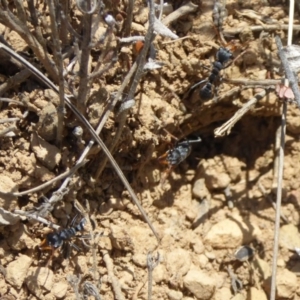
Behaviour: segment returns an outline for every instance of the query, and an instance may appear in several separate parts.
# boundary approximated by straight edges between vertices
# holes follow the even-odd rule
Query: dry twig
[[[257,94],[251,99],[241,108],[234,114],[235,115],[220,127],[216,128],[214,131],[215,137],[218,137],[230,134],[232,128],[248,111],[261,99],[267,94],[266,90],[262,90],[261,92]]]
[[[289,28],[287,24],[272,24],[270,25],[266,24],[264,25],[259,25],[243,27],[238,27],[224,30],[224,35],[233,36],[239,34],[245,30],[250,30],[253,32],[267,31],[286,30]],[[294,25],[293,30],[298,31],[300,30],[300,25]]]
[[[125,300],[125,298],[121,290],[120,284],[117,278],[114,274],[113,267],[113,262],[109,255],[108,251],[106,250],[101,250],[102,256],[107,268],[108,275],[111,281],[112,286],[114,291],[115,297],[116,300]]]
[[[64,89],[65,83],[64,85],[63,66],[63,60],[62,56],[59,36],[58,29],[56,10],[54,0],[48,0],[49,11],[50,15],[50,19],[52,38],[54,46],[54,55],[56,63],[56,66],[58,70],[59,97],[60,101],[57,110],[57,115],[58,119],[57,122],[57,126],[56,145],[61,148],[62,138],[64,113],[65,109],[64,96]]]
[[[162,20],[162,23],[167,26],[168,25],[174,21],[179,19],[181,17],[189,13],[195,12],[198,8],[198,5],[196,5],[190,1],[191,2],[186,3],[170,14]]]

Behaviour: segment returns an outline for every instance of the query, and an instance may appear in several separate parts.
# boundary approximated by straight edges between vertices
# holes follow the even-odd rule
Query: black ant
[[[220,75],[220,71],[225,68],[226,64],[233,58],[233,54],[227,49],[222,47],[217,51],[216,56],[216,60],[213,64],[213,68],[210,75],[207,80],[203,80],[195,85],[190,89],[192,89],[201,84],[205,82],[208,82],[201,88],[199,93],[201,98],[204,100],[208,100],[213,97],[212,90],[212,85],[216,82]]]
[[[216,54],[216,60],[213,64],[213,68],[209,77],[208,78],[197,83],[190,88],[191,91],[196,87],[201,84],[206,83],[200,90],[199,94],[202,100],[207,100],[211,99],[213,95],[212,92],[212,87],[220,76],[220,71],[226,67],[228,62],[233,58],[233,54],[225,47],[220,47]],[[213,20],[217,34],[219,37],[223,45],[226,45],[227,43],[224,38],[222,32],[222,28],[224,20],[227,16],[227,12],[224,1],[220,0],[216,0],[214,5],[213,12]]]
[[[162,177],[161,183],[163,183],[171,171],[172,170],[189,156],[191,152],[192,148],[192,143],[196,143],[201,142],[201,138],[199,136],[198,138],[194,140],[190,139],[188,140],[184,140],[180,142],[177,142],[174,147],[158,158],[159,162],[168,166],[168,168],[164,177]]]
[[[45,239],[41,243],[39,248],[42,250],[51,250],[52,252],[51,258],[53,255],[55,250],[64,245],[64,243],[68,240],[69,240],[76,235],[76,233],[83,230],[86,223],[86,220],[83,218],[77,225],[66,228],[56,232],[52,232],[47,234]],[[78,249],[80,249],[78,247],[73,244],[72,245],[72,246]],[[75,221],[76,217],[72,220],[72,225]],[[66,258],[68,257],[63,257]]]

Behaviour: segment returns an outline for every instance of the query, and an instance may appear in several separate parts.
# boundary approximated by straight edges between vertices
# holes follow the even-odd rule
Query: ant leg
[[[188,140],[189,145],[190,144],[193,143],[197,143],[202,141],[201,137],[199,136],[197,136],[197,139],[193,140]]]
[[[47,267],[51,266],[50,265],[50,262],[53,262],[53,260],[55,249],[51,247],[51,252],[50,256],[47,261],[46,266]]]
[[[209,80],[205,79],[203,80],[202,80],[192,86],[190,89],[191,90],[195,89],[196,87],[202,84],[207,82]]]
[[[160,181],[160,185],[163,187],[166,181],[166,180],[170,174],[171,172],[174,168],[173,166],[169,166],[168,169],[167,169],[162,173]]]
[[[168,129],[162,128],[164,132],[172,138],[177,142],[178,142],[178,138],[176,137],[167,130]]]

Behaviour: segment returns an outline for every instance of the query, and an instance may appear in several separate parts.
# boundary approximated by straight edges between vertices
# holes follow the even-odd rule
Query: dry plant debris
[[[300,220],[300,185],[298,175],[300,171],[300,114],[298,104],[298,46],[282,48],[288,64],[292,64],[291,89],[280,82],[283,76],[275,36],[279,36],[284,46],[286,40],[288,16],[286,1],[237,1],[231,0],[182,2],[124,1],[53,1],[14,1],[0,0],[0,106],[0,169],[0,278],[0,299],[196,299],[217,300],[242,299],[246,300],[267,299],[270,292],[274,218],[274,189],[277,176],[277,137],[283,98],[290,97],[292,88],[295,100],[287,104],[285,161],[283,175],[281,232],[277,265],[277,299],[300,299],[299,257],[295,251],[300,248],[299,228]],[[201,136],[201,143],[194,143],[176,168],[170,168],[168,177],[163,178],[167,168],[159,163],[159,158],[174,146],[171,135],[176,136],[181,143]],[[50,253],[39,249],[42,239],[54,235],[72,243],[66,260],[61,247]],[[86,221],[83,227],[70,234],[70,221],[77,214]],[[299,9],[294,20],[294,45],[299,43]],[[240,249],[251,249],[251,255],[246,254]],[[203,90],[209,91],[209,97],[203,97]]]

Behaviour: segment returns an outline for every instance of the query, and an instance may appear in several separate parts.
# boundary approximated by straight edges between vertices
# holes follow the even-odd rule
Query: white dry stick
[[[232,128],[248,111],[262,98],[266,95],[266,90],[262,90],[261,92],[257,94],[251,99],[241,108],[234,114],[234,116],[225,123],[222,126],[215,129],[214,132],[215,137],[218,137],[230,134]]]
[[[10,126],[0,131],[0,137],[11,137],[15,136],[15,135],[14,131],[18,129],[15,127],[17,126],[13,125],[11,126]]]
[[[44,218],[39,216],[35,213],[29,213],[25,211],[19,210],[14,210],[14,213],[20,215],[20,216],[24,216],[28,219],[32,219],[42,223],[46,225],[48,227],[52,228],[56,230],[59,230],[61,228],[60,226],[53,223],[49,221]]]
[[[189,13],[196,11],[198,8],[198,6],[191,2],[188,2],[170,14],[165,18],[162,21],[162,23],[166,26],[167,26],[174,21],[183,16]]]
[[[163,36],[172,38],[173,39],[178,39],[179,37],[175,34],[165,25],[159,20],[156,18],[155,17],[154,26],[154,31],[158,34]]]

